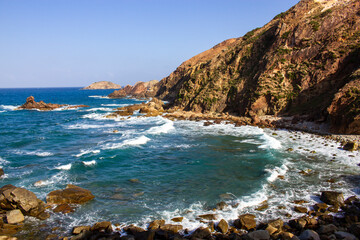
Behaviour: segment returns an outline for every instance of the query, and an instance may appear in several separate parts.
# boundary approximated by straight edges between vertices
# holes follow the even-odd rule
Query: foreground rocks
[[[147,117],[150,117],[162,115],[164,112],[164,107],[163,109],[164,104],[163,102],[155,98],[150,101],[151,102],[132,105],[119,108],[115,112],[108,115],[107,114],[107,118],[112,118],[129,116],[133,115],[137,110],[138,112],[143,114]]]
[[[243,214],[233,221],[228,222],[223,219],[217,222],[214,222],[215,217],[210,217],[211,214],[201,216],[201,222],[208,223],[208,227],[200,227],[191,232],[187,229],[183,229],[182,225],[165,223],[165,220],[154,220],[149,224],[147,230],[133,225],[122,228],[118,228],[114,231],[110,222],[102,222],[96,223],[92,226],[81,226],[75,227],[72,231],[73,237],[70,239],[95,239],[150,240],[161,239],[165,240],[182,239],[197,240],[195,239],[224,240],[265,240],[276,239],[311,240],[344,239],[358,240],[360,235],[360,225],[359,221],[360,213],[360,200],[354,196],[349,198],[344,201],[342,193],[326,191],[322,193],[322,199],[328,203],[318,203],[310,207],[309,210],[300,217],[286,222],[280,219],[265,222],[256,222],[256,215],[248,214]],[[340,211],[340,215],[334,216],[330,214],[330,210],[342,203]],[[127,234],[122,236],[119,231]]]
[[[35,102],[35,100],[33,96],[31,96],[26,99],[26,103],[25,103],[18,108],[16,109],[19,110],[35,110],[33,109],[44,111],[48,111],[56,109],[63,107],[67,107],[69,109],[73,108],[86,107],[90,107],[87,105],[78,105],[72,106],[65,104],[58,104],[46,103],[42,101],[38,102]]]

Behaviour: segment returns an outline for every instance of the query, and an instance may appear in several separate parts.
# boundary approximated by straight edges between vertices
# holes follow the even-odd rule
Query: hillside
[[[156,96],[164,100],[170,101],[172,107],[199,112],[226,112],[234,115],[247,116],[275,115],[290,116],[300,115],[308,120],[320,122],[328,122],[332,127],[333,132],[352,134],[360,134],[360,2],[355,0],[303,0],[287,11],[278,15],[271,21],[263,27],[252,30],[242,37],[234,39],[229,39],[181,64],[174,72],[159,82]]]
[[[100,82],[96,82],[88,86],[83,88],[85,90],[103,89],[121,89],[121,86],[117,84],[107,81],[98,81]]]

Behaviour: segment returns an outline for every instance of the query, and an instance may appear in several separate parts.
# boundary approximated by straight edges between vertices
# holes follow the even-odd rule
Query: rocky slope
[[[261,28],[255,29],[249,32],[241,38],[229,39],[181,64],[174,72],[157,84],[157,97],[171,102],[173,107],[198,112],[223,112],[236,115],[253,117],[265,115],[294,116],[300,115],[308,120],[330,123],[333,132],[351,134],[360,134],[360,2],[356,0],[303,0],[287,11],[278,15],[271,21]]]
[[[87,90],[102,89],[121,89],[121,86],[117,84],[107,81],[98,81],[100,82],[96,82],[88,86],[83,88],[83,90]]]

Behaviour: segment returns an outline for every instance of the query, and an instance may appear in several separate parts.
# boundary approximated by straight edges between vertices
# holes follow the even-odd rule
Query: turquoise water
[[[259,219],[266,219],[278,217],[292,211],[292,200],[303,199],[313,203],[319,199],[315,196],[320,190],[331,189],[345,192],[346,196],[359,194],[358,181],[360,154],[347,152],[340,149],[338,143],[308,134],[277,130],[263,129],[249,126],[239,127],[223,124],[204,127],[202,122],[178,121],[173,122],[161,117],[144,118],[138,113],[128,118],[109,119],[104,117],[118,107],[142,102],[134,99],[109,99],[104,97],[113,90],[79,90],[79,88],[57,88],[55,89],[0,89],[0,162],[6,174],[0,181],[0,185],[11,184],[31,190],[43,201],[50,191],[63,188],[70,183],[90,190],[95,196],[94,200],[77,208],[75,212],[67,215],[55,214],[45,222],[66,227],[82,224],[90,224],[102,220],[109,220],[115,223],[125,224],[134,223],[141,226],[153,219],[162,218],[171,223],[170,219],[177,216],[185,216],[183,226],[192,229],[203,224],[196,220],[199,214],[214,213],[213,208],[219,201],[226,201],[230,206],[222,211],[215,211],[219,218],[234,219],[241,213],[249,212],[256,213]],[[75,105],[86,104],[90,108],[64,109],[46,112],[39,111],[15,110],[30,95],[34,96],[36,101]],[[254,209],[266,200],[270,207],[261,213]],[[302,170],[310,173],[306,175],[299,174]],[[336,183],[326,182],[335,177]],[[286,209],[278,209],[281,204]],[[286,150],[293,147],[292,153]]]

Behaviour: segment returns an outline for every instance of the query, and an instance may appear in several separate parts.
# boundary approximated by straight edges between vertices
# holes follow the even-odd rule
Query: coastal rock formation
[[[33,96],[29,96],[26,100],[26,103],[25,103],[18,108],[16,109],[19,110],[33,110],[35,109],[43,111],[48,111],[63,107],[71,108],[88,107],[90,106],[86,105],[78,105],[72,106],[65,104],[58,104],[46,103],[42,101],[38,102],[36,102]]]
[[[114,92],[108,95],[109,98],[122,98],[128,96],[130,96],[138,98],[147,98],[155,96],[157,88],[158,81],[156,80],[150,80],[152,81],[144,82],[138,82],[133,86],[128,85],[126,86],[122,89]]]
[[[204,52],[184,62],[172,73],[158,83],[156,97],[170,102],[172,106],[183,110],[199,112],[224,112],[235,115],[251,117],[256,122],[256,116],[271,115],[293,116],[297,115],[304,116],[309,121],[330,123],[332,131],[337,133],[360,134],[360,81],[359,77],[360,61],[360,2],[356,0],[336,0],[332,1],[308,0],[303,0],[285,12],[278,15],[265,26],[252,30],[242,37],[227,40]]]
[[[113,118],[121,116],[129,116],[133,115],[135,111],[138,111],[148,117],[151,117],[161,115],[164,111],[163,107],[164,103],[160,100],[154,98],[150,101],[151,102],[132,105],[119,108],[116,109],[118,110],[108,115],[107,114],[107,118]]]
[[[83,90],[87,90],[104,89],[121,89],[121,86],[117,84],[113,83],[109,81],[98,81],[100,82],[96,82],[88,86],[83,88]]]
[[[17,209],[21,211],[23,215],[36,217],[40,219],[45,219],[49,217],[49,214],[45,210],[45,203],[37,198],[35,194],[23,188],[16,187],[10,184],[4,186],[0,188],[0,208],[6,210],[15,210]],[[15,212],[10,214],[11,217],[20,214],[15,214]]]
[[[95,197],[90,191],[74,185],[68,184],[65,189],[61,190],[56,190],[49,193],[46,197],[46,199],[47,203],[52,204],[69,204],[67,203],[81,204],[91,200]]]

